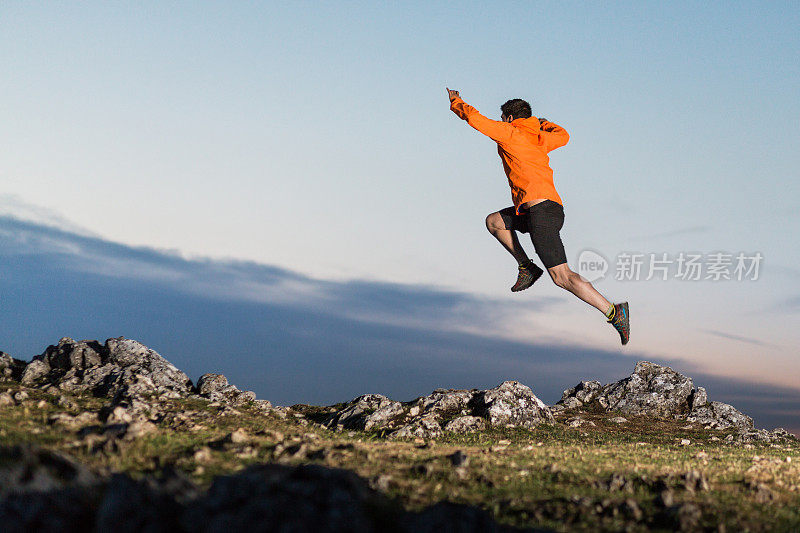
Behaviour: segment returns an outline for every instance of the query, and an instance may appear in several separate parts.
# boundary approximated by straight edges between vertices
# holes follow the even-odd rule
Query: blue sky
[[[721,379],[797,389],[800,299],[798,145],[800,137],[799,9],[791,3],[396,3],[122,3],[36,4],[5,1],[0,7],[0,43],[6,74],[0,78],[1,214],[42,227],[56,227],[127,247],[146,247],[189,262],[245,261],[338,287],[412,287],[401,304],[392,291],[381,294],[381,319],[400,328],[432,324],[444,331],[533,347],[611,353],[626,370],[638,356],[672,362]],[[764,258],[758,281],[618,281],[609,276],[595,284],[609,299],[631,301],[632,341],[624,350],[599,314],[544,280],[525,293],[510,295],[516,266],[482,227],[485,214],[510,204],[510,195],[493,143],[457,119],[448,109],[444,86],[459,89],[466,100],[494,119],[506,98],[528,98],[535,112],[567,128],[570,144],[551,154],[556,186],[565,203],[566,221],[562,236],[573,268],[582,249],[594,249],[610,259],[621,253],[760,252]],[[61,335],[85,336],[80,332],[54,332],[61,319],[38,316],[26,290],[1,295],[4,320],[26,308],[28,345],[2,335],[0,343],[33,354]],[[295,300],[307,285],[227,284],[214,278],[198,295],[270,303]],[[429,291],[466,295],[456,306],[421,315],[414,310],[431,305]],[[153,264],[114,264],[141,282],[159,277]],[[354,303],[347,315],[359,319],[377,310]],[[561,387],[594,374],[589,362]],[[414,390],[415,377],[408,377],[386,390]],[[88,328],[97,338],[133,333]],[[293,341],[300,362],[305,350],[302,334]],[[206,335],[225,338],[226,330],[207,326]],[[454,386],[443,373],[435,386]],[[97,266],[98,283],[111,267]],[[124,327],[139,331],[132,317]]]

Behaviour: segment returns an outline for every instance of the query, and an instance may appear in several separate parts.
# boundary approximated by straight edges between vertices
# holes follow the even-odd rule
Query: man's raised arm
[[[467,121],[470,126],[499,143],[508,141],[514,128],[510,123],[492,120],[482,115],[473,107],[462,100],[458,91],[446,89],[450,100],[450,109],[460,118]]]
[[[539,118],[541,131],[540,135],[544,138],[548,151],[553,150],[559,147],[566,145],[569,139],[569,135],[564,128],[543,118]]]

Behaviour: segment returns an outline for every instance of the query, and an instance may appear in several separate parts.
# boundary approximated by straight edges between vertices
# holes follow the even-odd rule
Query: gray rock
[[[698,406],[705,399],[705,389],[695,391],[692,380],[670,368],[645,361],[638,361],[631,376],[602,387],[598,381],[582,381],[574,387],[566,390],[558,404],[568,409],[578,408],[595,400],[606,410],[617,410],[627,414],[664,417],[687,413],[695,402]]]
[[[197,386],[197,390],[200,395],[213,401],[219,401],[225,403],[230,403],[236,405],[244,405],[255,401],[256,397],[255,393],[248,391],[242,391],[230,384],[225,376],[221,374],[208,373],[201,376],[198,381]],[[266,409],[272,406],[266,400],[262,400],[259,404],[259,408]]]
[[[21,382],[26,385],[32,385],[47,376],[51,370],[49,364],[42,360],[33,359],[25,368],[22,373]]]
[[[155,351],[137,341],[121,337],[107,339],[105,345],[93,340],[76,341],[65,336],[56,345],[52,345],[26,365],[4,354],[0,358],[0,372],[17,364],[17,371],[23,384],[55,389],[68,394],[90,393],[95,396],[112,398],[112,406],[122,405],[133,413],[156,415],[161,400],[187,397],[195,393],[190,378]],[[272,411],[272,405],[266,400],[256,401],[256,394],[250,391],[242,391],[227,382],[226,378],[219,374],[207,374],[202,377],[197,390],[201,396],[225,405],[251,405],[264,412]]]
[[[469,406],[477,390],[437,389],[429,395],[416,399],[412,404],[412,408],[419,407],[422,413],[433,414],[441,418],[452,418],[453,415],[466,415],[470,410]]]
[[[122,387],[127,387],[129,393],[157,393],[175,398],[186,395],[192,391],[191,381],[186,374],[182,372],[153,350],[134,340],[119,337],[108,339],[105,344],[108,354],[108,363],[116,365],[122,368]]]
[[[393,419],[404,413],[403,404],[378,394],[367,394],[358,397],[347,404],[347,406],[333,415],[325,423],[325,427],[361,430],[369,430],[378,428],[391,427]]]
[[[468,415],[467,416],[463,416],[453,419],[446,423],[443,429],[446,431],[462,434],[485,430],[487,426],[486,420],[480,417]]]
[[[39,358],[47,362],[51,369],[61,369],[65,370],[74,369],[82,369],[100,365],[102,362],[102,357],[105,347],[96,341],[92,340],[84,340],[77,342],[67,336],[59,340],[59,344],[49,346]]]
[[[497,387],[484,391],[479,391],[474,398],[474,409],[473,414],[486,418],[489,424],[495,426],[506,426],[511,425],[530,428],[543,423],[554,423],[554,418],[548,407],[537,397],[533,393],[530,388],[516,381],[506,381]]]
[[[594,380],[592,381],[581,381],[574,387],[563,392],[562,398],[573,398],[582,404],[590,403],[597,395],[598,393],[602,391],[602,384],[598,381]]]
[[[585,404],[573,396],[568,397],[564,398],[555,405],[550,407],[551,412],[555,413],[570,409],[576,409],[581,407]]]
[[[603,395],[608,399],[608,410],[617,410],[627,414],[666,417],[678,414],[683,414],[689,411],[689,405],[688,400],[693,390],[693,383],[691,379],[667,367],[644,361],[639,361],[636,366],[633,373],[627,378],[604,388]]]
[[[7,378],[19,380],[22,373],[26,365],[24,361],[17,360],[7,353],[0,351],[0,379]]]
[[[230,386],[226,377],[221,374],[208,373],[203,375],[198,379],[197,386],[198,393],[203,396],[209,397],[217,393],[224,393],[228,388]]]
[[[421,438],[430,439],[439,437],[442,433],[442,429],[435,416],[436,415],[428,414],[414,420],[410,423],[391,433],[389,436],[393,438]]]
[[[475,389],[437,389],[430,394],[405,403],[396,402],[377,394],[360,396],[332,415],[323,425],[333,428],[370,430],[375,428],[391,431],[390,436],[401,438],[415,437],[434,438],[441,435],[443,423],[447,431],[462,432],[479,431],[490,425],[532,427],[541,423],[555,421],[546,405],[537,398],[529,388],[515,381],[508,381],[493,389],[483,391]]]
[[[696,409],[700,407],[704,406],[708,403],[708,399],[706,389],[702,387],[697,387],[699,388],[694,389],[691,396],[689,401],[691,409]]]
[[[740,444],[757,443],[780,443],[797,442],[799,439],[781,427],[771,431],[764,429],[758,429],[740,430],[736,436],[732,435],[728,435],[730,439]]]
[[[620,411],[629,415],[685,419],[690,422],[697,422],[711,428],[721,429],[734,428],[745,430],[753,428],[752,419],[741,413],[730,405],[714,402],[709,403],[706,390],[702,387],[695,388],[692,379],[669,368],[645,361],[639,361],[630,377],[601,387],[597,381],[583,381],[574,387],[565,391],[560,401],[553,408],[554,412],[579,408],[592,401],[596,401],[608,411]]]
[[[191,382],[188,377],[156,352],[136,341],[121,337],[108,339],[104,345],[92,340],[77,341],[65,336],[57,345],[51,345],[40,355],[35,357],[24,369],[21,376],[22,384],[33,385],[45,381],[68,393],[90,392],[97,396],[113,397],[116,403],[152,396],[163,398],[176,398],[186,396],[192,392]]]
[[[698,423],[713,429],[722,429],[735,428],[743,430],[747,430],[752,429],[754,425],[752,418],[740,412],[731,405],[715,401],[713,401],[693,410],[685,420]]]

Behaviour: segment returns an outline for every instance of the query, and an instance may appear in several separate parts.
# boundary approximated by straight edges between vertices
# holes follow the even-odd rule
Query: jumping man
[[[533,117],[529,103],[520,99],[511,99],[501,106],[501,121],[488,119],[461,99],[458,91],[447,89],[451,110],[471,126],[496,142],[511,190],[514,205],[488,215],[486,219],[487,229],[518,262],[518,280],[511,290],[516,292],[528,289],[544,272],[529,259],[519,242],[516,232],[529,233],[535,250],[554,283],[601,311],[618,332],[623,346],[629,341],[629,320],[628,303],[611,304],[587,281],[569,268],[564,247],[559,234],[564,222],[564,213],[562,201],[554,186],[552,170],[549,165],[549,152],[568,143],[569,135],[562,127],[543,118]]]

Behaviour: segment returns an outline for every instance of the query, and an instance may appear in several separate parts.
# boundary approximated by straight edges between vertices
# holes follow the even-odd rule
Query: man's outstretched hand
[[[460,97],[459,92],[455,90],[450,90],[450,89],[446,87],[447,93],[448,91],[448,96],[451,102],[452,102],[455,98]]]

